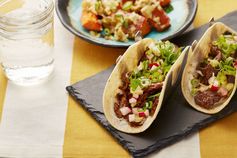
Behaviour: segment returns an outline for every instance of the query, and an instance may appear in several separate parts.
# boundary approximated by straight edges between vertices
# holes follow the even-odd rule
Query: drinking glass
[[[54,31],[53,22],[54,4],[53,0],[2,0],[0,3],[0,62],[4,72],[7,78],[13,82],[20,85],[30,85],[39,83],[46,80],[53,72],[54,59],[53,55],[54,41]]]

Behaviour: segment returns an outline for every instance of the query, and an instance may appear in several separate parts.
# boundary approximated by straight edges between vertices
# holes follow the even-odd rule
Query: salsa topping
[[[210,51],[208,55],[204,60],[200,62],[196,69],[196,71],[193,75],[193,79],[190,81],[191,87],[191,93],[194,97],[194,100],[196,104],[206,109],[211,109],[215,107],[217,103],[227,98],[231,93],[234,87],[236,74],[237,48],[237,36],[228,33],[222,35],[215,41],[210,44]]]
[[[114,112],[118,118],[126,119],[132,127],[141,126],[149,116],[153,116],[159,102],[159,98],[163,85],[165,78],[171,67],[175,62],[179,56],[181,52],[181,48],[176,48],[176,46],[169,42],[152,42],[146,49],[136,68],[132,71],[123,73],[121,77],[122,85],[120,86],[116,95],[116,101],[114,105]]]

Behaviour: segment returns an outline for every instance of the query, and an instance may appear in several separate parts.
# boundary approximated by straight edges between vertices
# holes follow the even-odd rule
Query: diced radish
[[[218,80],[214,80],[213,85],[218,87],[219,85],[219,84]]]
[[[213,85],[211,87],[211,91],[217,91],[219,88],[219,84],[218,80],[214,80]]]
[[[146,117],[150,116],[149,115],[149,111],[148,108],[145,112]]]
[[[120,112],[121,112],[123,116],[125,116],[131,112],[131,109],[128,107],[122,107],[121,109],[120,107]]]
[[[137,101],[137,99],[133,97],[129,99],[129,103],[132,104],[136,103]]]
[[[138,113],[139,117],[146,117],[146,116],[145,112],[140,112]]]
[[[138,115],[138,108],[132,108],[132,113]]]
[[[218,93],[222,96],[227,96],[228,94],[228,90],[226,88],[222,87],[220,87],[220,90],[219,88]]]
[[[218,91],[219,87],[217,86],[212,85],[211,87],[211,91]]]
[[[118,92],[116,93],[122,95],[123,93],[124,92],[120,89],[115,90]]]
[[[134,122],[135,120],[135,114],[129,114],[128,117],[129,122]]]
[[[138,99],[139,97],[139,95],[137,94],[133,94],[133,98],[134,98]]]
[[[149,63],[149,67],[151,70],[153,66],[158,67],[160,65],[157,63],[151,63],[150,65]]]

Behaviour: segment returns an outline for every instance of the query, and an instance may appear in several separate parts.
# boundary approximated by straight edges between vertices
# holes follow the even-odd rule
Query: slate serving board
[[[237,95],[234,96],[228,106],[223,110],[221,112],[214,115],[210,115],[201,113],[191,108],[185,100],[182,94],[180,84],[180,76],[176,87],[168,97],[162,107],[159,113],[157,118],[149,128],[145,132],[138,134],[126,134],[118,131],[111,126],[107,121],[103,113],[102,102],[102,96],[105,84],[109,76],[113,69],[112,67],[91,77],[82,81],[76,83],[66,88],[70,95],[77,101],[105,128],[119,141],[122,146],[126,149],[135,157],[143,157],[156,150],[159,150],[180,140],[189,134],[195,132],[211,123],[216,121],[236,111],[237,109]],[[198,40],[203,34],[208,27],[208,25],[205,25],[197,29],[191,31],[179,37],[172,40],[172,41],[181,46],[190,45],[194,40]],[[237,14],[237,10],[225,16],[217,21],[223,22],[235,30],[237,30],[237,24],[236,20]]]

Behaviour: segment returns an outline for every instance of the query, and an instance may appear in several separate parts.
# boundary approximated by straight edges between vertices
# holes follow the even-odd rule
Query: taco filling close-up
[[[163,87],[163,83],[171,67],[175,62],[181,53],[181,49],[176,47],[175,45],[169,42],[154,42],[154,41],[148,45],[144,53],[141,58],[136,67],[133,71],[129,72],[123,72],[121,75],[122,84],[119,88],[116,95],[116,100],[114,104],[114,111],[117,117],[118,118],[125,119],[131,127],[137,127],[142,125],[149,116],[153,116],[159,102],[159,98],[161,91]]]
[[[204,59],[200,61],[196,68],[196,70],[193,74],[193,78],[190,80],[190,84],[189,86],[191,94],[194,98],[195,103],[201,107],[205,109],[211,109],[215,108],[218,103],[223,102],[229,97],[233,90],[235,85],[236,70],[237,64],[237,36],[233,35],[227,31],[225,34],[221,35],[214,41],[210,45],[210,51]]]

